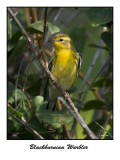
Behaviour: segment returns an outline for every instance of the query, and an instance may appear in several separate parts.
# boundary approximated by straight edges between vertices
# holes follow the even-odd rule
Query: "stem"
[[[43,37],[43,41],[45,47],[45,39],[47,27],[47,13],[48,9],[46,8],[45,8],[44,15],[44,21],[43,30],[44,32]]]
[[[37,22],[38,21],[37,12],[36,8],[32,8],[32,13],[34,21],[35,22]]]
[[[63,130],[67,139],[71,139],[70,135],[67,129],[66,125],[63,125]]]
[[[46,65],[48,68],[48,62],[46,57],[45,48],[45,41],[46,37],[47,25],[47,8],[45,8],[43,20],[44,21],[43,28],[43,32],[44,30],[43,35],[43,47],[42,45],[43,49],[43,53],[42,51],[43,55],[43,58]]]
[[[103,99],[99,93],[95,91],[92,91],[94,95],[96,98],[97,99],[101,101],[103,101]],[[84,74],[83,73],[79,73],[79,75],[78,76],[82,79],[84,79]],[[87,80],[86,83],[88,86],[91,84],[91,81]]]
[[[29,27],[31,23],[30,18],[30,8],[25,8],[25,14],[27,26]]]

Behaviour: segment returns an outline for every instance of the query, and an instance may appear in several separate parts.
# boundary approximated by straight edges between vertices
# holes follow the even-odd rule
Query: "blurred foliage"
[[[113,61],[112,59],[113,55],[113,35],[112,30],[113,16],[113,11],[111,7],[107,8],[103,7],[92,8],[58,8],[48,8],[47,21],[47,26],[46,47],[49,52],[51,52],[52,48],[48,42],[49,38],[58,32],[61,32],[70,35],[77,51],[82,55],[83,59],[80,71],[83,75],[83,79],[79,76],[77,77],[74,85],[74,89],[71,93],[71,96],[76,106],[80,111],[80,113],[87,124],[94,133],[101,139],[113,139],[113,118],[112,114],[113,110]],[[8,70],[8,110],[7,133],[8,139],[36,139],[36,137],[28,130],[26,126],[29,126],[35,130],[46,139],[87,139],[89,138],[78,123],[77,126],[74,130],[74,135],[72,138],[70,135],[74,119],[64,105],[60,111],[56,108],[54,112],[51,109],[47,110],[46,107],[47,101],[44,100],[44,95],[46,80],[46,76],[41,67],[34,58],[34,55],[31,51],[29,46],[14,22],[8,14],[7,20],[8,24],[7,30],[8,38],[7,58]],[[24,8],[12,8],[18,19],[34,41],[35,47],[41,49],[37,42],[37,38],[36,34],[40,36],[40,41],[42,41],[43,31],[43,20],[45,8],[36,8],[37,18],[37,23],[31,8],[27,10]],[[97,54],[97,49],[100,52],[93,69],[88,78],[81,95],[79,95],[80,88],[86,73],[90,67],[95,55]],[[95,75],[103,65],[108,62],[108,64],[97,77],[93,83],[85,99],[84,104],[80,109],[81,100],[88,86],[93,79]],[[16,118],[23,121],[26,125],[25,127],[20,121],[16,121]],[[48,60],[51,58],[49,54],[46,54]],[[99,45],[100,40],[102,40],[102,46]]]

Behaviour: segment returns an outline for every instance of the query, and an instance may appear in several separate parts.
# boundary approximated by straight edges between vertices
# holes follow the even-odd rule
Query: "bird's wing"
[[[54,56],[50,61],[48,67],[49,70],[51,71],[53,64]]]
[[[78,51],[77,54],[79,58],[78,59],[78,63],[76,76],[78,76],[79,70],[81,68],[82,60],[82,56]]]

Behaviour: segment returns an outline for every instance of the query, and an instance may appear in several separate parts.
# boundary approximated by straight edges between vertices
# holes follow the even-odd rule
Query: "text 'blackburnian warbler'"
[[[55,52],[54,56],[51,61],[49,65],[49,70],[50,68],[51,72],[55,78],[56,78],[58,82],[65,91],[69,91],[71,88],[78,73],[79,68],[81,64],[81,56],[76,52],[71,39],[68,35],[63,34],[59,34],[55,36],[51,41],[53,45]],[[56,87],[50,82],[49,83],[49,99],[48,103],[47,108],[49,107],[54,109],[57,101],[58,96],[60,96],[60,94]]]

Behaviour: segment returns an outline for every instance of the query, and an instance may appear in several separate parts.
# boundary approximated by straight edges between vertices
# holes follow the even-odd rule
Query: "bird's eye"
[[[63,42],[63,39],[59,39],[60,42]]]

